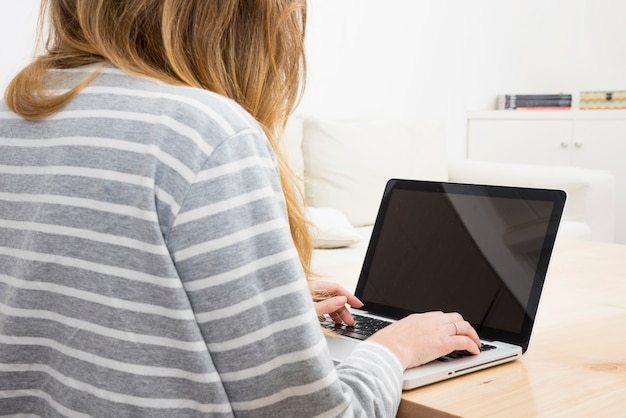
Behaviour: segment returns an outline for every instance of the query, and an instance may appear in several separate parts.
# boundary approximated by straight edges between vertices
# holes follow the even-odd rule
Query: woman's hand
[[[457,350],[466,350],[473,354],[479,354],[480,341],[476,332],[470,324],[457,313],[430,312],[410,315],[382,329],[371,336],[369,340],[386,346],[397,355],[404,368],[415,367],[424,364]]]
[[[459,313],[429,312],[421,314],[412,314],[386,327],[372,335],[369,340],[384,345],[396,354],[404,368],[415,367],[429,362],[457,350],[466,350],[473,354],[479,354],[480,340],[475,330]],[[322,281],[311,281],[309,283],[317,314],[322,319],[327,313],[334,322],[353,326],[355,322],[346,306],[360,307],[364,304],[355,296],[341,286],[335,283]]]
[[[336,323],[344,323],[348,325],[354,325],[355,322],[345,304],[358,308],[364,305],[358,298],[341,286],[335,283],[322,281],[310,281],[309,286],[315,303],[315,307],[318,317],[323,318],[326,313]]]

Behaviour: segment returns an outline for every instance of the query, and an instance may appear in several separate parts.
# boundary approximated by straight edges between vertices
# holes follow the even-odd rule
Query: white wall
[[[15,0],[13,1],[0,1],[0,88],[2,92],[14,74],[18,72],[24,65],[30,61],[34,53],[36,33],[36,27],[40,1],[38,0]]]
[[[299,112],[340,116],[390,114],[410,115],[431,114],[444,116],[447,121],[449,157],[464,158],[465,119],[467,111],[494,109],[496,94],[566,92],[577,96],[580,90],[626,89],[626,37],[623,30],[623,18],[626,14],[626,2],[616,0],[309,0],[308,51],[309,71],[308,88]]]
[[[298,113],[312,113],[339,117],[385,115],[432,115],[444,117],[447,121],[449,157],[464,158],[465,119],[467,111],[494,108],[496,94],[565,92],[577,95],[580,90],[626,89],[626,36],[621,29],[626,11],[626,2],[622,0],[309,0],[307,47],[309,70],[308,88]],[[34,31],[39,0],[0,1],[0,88],[28,60],[33,51]]]

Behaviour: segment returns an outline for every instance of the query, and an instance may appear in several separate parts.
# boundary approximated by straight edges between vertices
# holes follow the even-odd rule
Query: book
[[[517,107],[509,110],[516,110],[520,111],[529,110],[571,110],[571,106],[531,106],[527,107],[521,106],[523,107]]]
[[[572,94],[567,94],[560,93],[558,94],[515,94],[509,95],[509,94],[497,96],[499,97],[503,97],[510,100],[543,100],[566,99],[572,100]]]
[[[514,106],[523,106],[527,107],[532,106],[571,106],[573,100],[569,99],[556,99],[534,100],[526,100],[518,99],[511,101],[505,101],[505,105]]]
[[[547,94],[545,95],[498,95],[496,102],[496,109],[501,110],[514,110],[520,108],[528,108],[532,107],[545,108],[560,107],[567,108],[571,108],[572,104],[572,94]]]

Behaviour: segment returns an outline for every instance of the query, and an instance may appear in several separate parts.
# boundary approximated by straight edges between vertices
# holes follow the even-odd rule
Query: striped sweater
[[[35,416],[177,417],[216,416],[284,417],[305,416],[394,416],[399,400],[402,372],[398,361],[385,347],[367,342],[337,369],[330,360],[290,233],[275,159],[265,135],[253,119],[234,102],[205,90],[170,85],[126,74],[109,65],[63,111],[43,121],[25,121],[0,104],[0,414],[31,414]],[[94,68],[57,71],[59,90]]]

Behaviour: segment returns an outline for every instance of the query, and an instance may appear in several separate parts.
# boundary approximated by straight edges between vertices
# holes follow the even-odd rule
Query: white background
[[[362,116],[438,116],[446,119],[449,158],[465,158],[465,121],[467,111],[494,109],[496,94],[531,93],[572,93],[577,104],[578,92],[586,90],[626,90],[626,34],[623,30],[626,2],[621,0],[309,0],[309,17],[307,31],[307,48],[309,71],[307,90],[298,113],[339,117]],[[0,1],[0,87],[5,86],[9,79],[32,55],[39,0]]]

